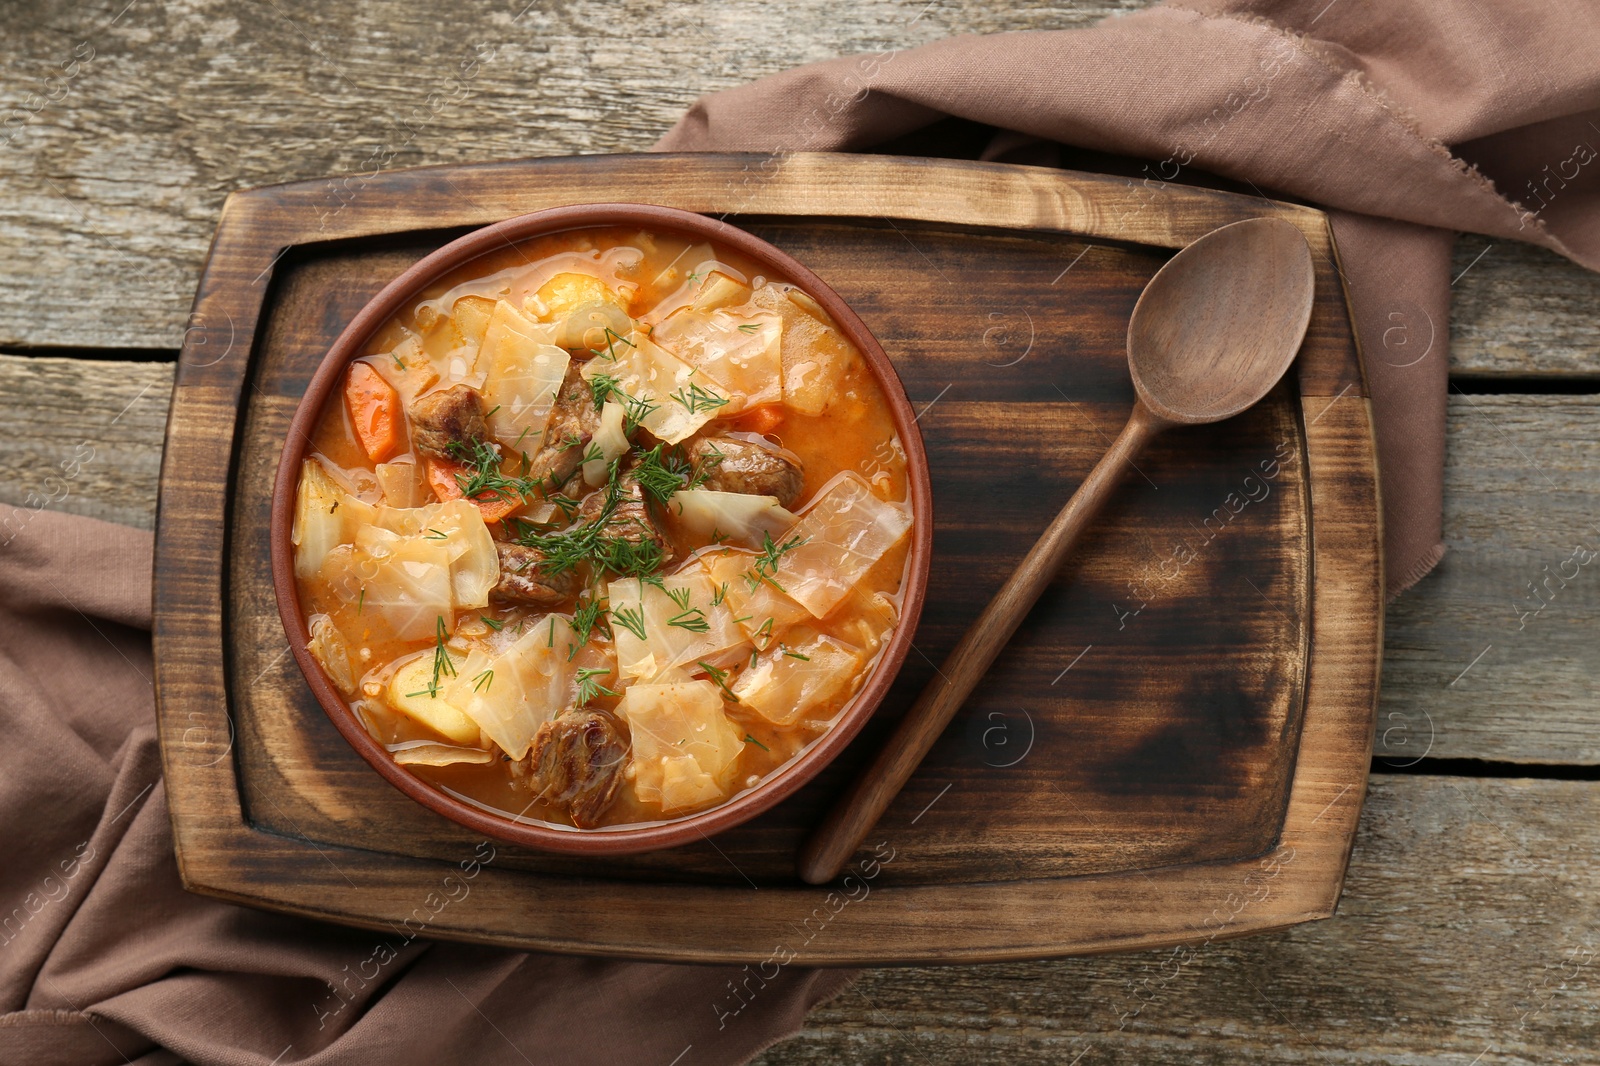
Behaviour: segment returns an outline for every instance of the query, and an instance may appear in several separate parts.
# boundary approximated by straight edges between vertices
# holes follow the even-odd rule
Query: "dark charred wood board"
[[[783,946],[810,965],[996,960],[1130,949],[1266,931],[1334,913],[1366,786],[1383,638],[1381,536],[1370,409],[1328,225],[1321,212],[1259,198],[1039,168],[883,156],[600,156],[395,171],[352,186],[307,182],[240,191],[226,203],[184,339],[167,433],[158,511],[155,599],[158,711],[177,855],[188,888],[217,897],[381,930],[426,910],[428,935],[555,951],[688,961],[761,961]],[[806,789],[759,819],[691,847],[608,860],[556,857],[480,841],[390,789],[336,734],[294,666],[273,600],[266,538],[271,477],[294,405],[330,342],[368,298],[415,259],[472,227],[561,203],[652,202],[726,217],[800,258],[846,298],[886,347],[918,411],[931,462],[936,529],[929,596],[910,659],[872,725]],[[1266,402],[1231,423],[1171,433],[1151,449],[884,820],[842,886],[810,888],[792,874],[796,846],[1117,432],[1134,397],[1123,352],[1127,317],[1144,284],[1174,250],[1221,224],[1266,215],[1299,225],[1317,260],[1317,303],[1297,367]],[[432,910],[441,879],[487,853],[466,903]]]

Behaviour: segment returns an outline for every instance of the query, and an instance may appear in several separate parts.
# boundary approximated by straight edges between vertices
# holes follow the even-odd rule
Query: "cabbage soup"
[[[511,818],[587,830],[665,821],[715,807],[767,780],[827,732],[856,695],[898,623],[914,523],[904,455],[888,403],[868,363],[809,295],[729,249],[662,231],[587,227],[529,239],[476,260],[435,283],[374,334],[324,408],[299,474],[292,536],[295,580],[315,659],[370,733],[408,771],[455,798]]]

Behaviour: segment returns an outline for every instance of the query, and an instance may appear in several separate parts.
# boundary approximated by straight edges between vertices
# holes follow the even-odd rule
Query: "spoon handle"
[[[1167,424],[1137,402],[1125,428],[949,655],[867,769],[861,773],[802,847],[797,866],[799,876],[809,884],[823,884],[835,879],[896,796],[1062,566],[1074,544],[1112,494],[1126,467]]]

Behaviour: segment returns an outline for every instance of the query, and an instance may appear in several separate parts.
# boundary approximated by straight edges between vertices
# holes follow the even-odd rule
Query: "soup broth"
[[[409,772],[467,801],[512,817],[589,829],[669,820],[713,807],[759,785],[823,735],[858,692],[897,623],[913,522],[904,455],[887,402],[867,362],[809,295],[726,248],[668,233],[591,227],[530,239],[469,264],[436,283],[377,332],[323,411],[298,486],[293,536],[297,585],[314,656],[369,731]]]

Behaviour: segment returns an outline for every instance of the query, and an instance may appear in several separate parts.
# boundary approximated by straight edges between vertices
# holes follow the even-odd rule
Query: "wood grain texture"
[[[1600,764],[1600,554],[1600,451],[1595,445],[1600,417],[1600,396],[1475,396],[1456,393],[1449,400],[1445,481],[1445,537],[1450,549],[1437,570],[1391,606],[1378,753],[1398,765],[1423,755],[1548,763]]]
[[[1007,1063],[1178,1066],[1242,1063],[1441,1066],[1592,1063],[1600,1040],[1600,938],[1593,856],[1600,848],[1600,783],[1374,775],[1338,913],[1332,920],[1247,939],[1129,955],[983,966],[871,970],[851,989],[811,1013],[801,1034],[758,1057],[760,1066]]]
[[[0,442],[0,500],[27,508],[45,507],[148,529],[154,525],[154,502],[174,370],[172,363],[89,361],[66,358],[34,358],[0,354],[0,395],[6,398]]]
[[[0,101],[28,118],[0,154],[0,242],[12,251],[0,262],[0,287],[24,297],[0,306],[0,345],[177,347],[222,200],[237,188],[331,175],[345,197],[377,166],[384,169],[521,157],[645,150],[700,95],[808,62],[927,43],[956,33],[1065,28],[1145,5],[1141,0],[1027,3],[1001,8],[975,0],[874,0],[848,5],[802,0],[776,7],[763,0],[704,5],[645,0],[538,3],[466,0],[448,8],[392,2],[287,0],[240,6],[203,0],[154,5],[109,3],[45,10],[19,4],[4,9],[0,61],[8,75]]]
[[[0,305],[0,346],[177,348],[220,204],[236,188],[329,175],[358,187],[372,169],[530,156],[643,150],[656,140],[696,96],[810,61],[924,43],[957,33],[1072,28],[1146,5],[1144,0],[1089,0],[993,5],[974,0],[875,0],[847,5],[801,0],[776,9],[765,0],[735,0],[709,7],[658,0],[580,0],[538,7],[516,21],[521,5],[481,0],[452,4],[447,22],[427,6],[342,0],[225,7],[205,0],[136,6],[111,25],[122,4],[104,3],[44,14],[23,4],[0,10],[0,60],[9,74],[0,105],[22,108],[28,119],[0,156],[0,286],[20,298]],[[1541,249],[1499,242],[1455,286],[1452,367],[1459,372],[1493,374],[1600,373],[1600,338],[1592,328],[1600,278]],[[648,27],[649,63],[618,43],[617,25]],[[1452,276],[1469,266],[1488,241],[1464,237]],[[1505,293],[1505,285],[1521,277],[1538,283]],[[57,97],[33,111],[29,93]],[[483,56],[468,78],[460,65]]]
[[[643,198],[717,214],[736,207],[775,244],[813,242],[806,259],[862,311],[919,300],[934,306],[906,337],[902,366],[914,396],[925,383],[987,382],[989,406],[1027,421],[1021,432],[978,419],[979,443],[1021,443],[1040,459],[1098,445],[1064,419],[1118,420],[1132,400],[1121,345],[1070,348],[1109,330],[1166,254],[1218,225],[1268,213],[1297,225],[1315,252],[1320,291],[1296,373],[1271,401],[1228,423],[1171,432],[1151,454],[1153,502],[1121,493],[1024,638],[1012,643],[989,698],[1009,684],[1029,695],[1050,738],[1005,768],[952,731],[924,769],[951,774],[909,788],[884,822],[880,858],[912,854],[878,883],[884,905],[831,918],[842,935],[805,949],[806,961],[993,959],[1140,947],[1196,937],[1214,920],[1232,936],[1331,914],[1354,833],[1371,747],[1382,608],[1371,427],[1323,216],[1310,210],[1204,191],[1127,215],[1127,187],[1099,177],[995,165],[798,154],[768,168],[751,156],[613,157],[408,172],[374,178],[374,195],[329,220],[317,186],[285,186],[230,198],[195,307],[208,326],[182,350],[164,462],[155,587],[158,711],[180,868],[191,887],[229,898],[373,926],[398,920],[419,876],[462,850],[447,823],[427,824],[317,732],[328,725],[282,668],[274,614],[262,608],[260,496],[287,410],[352,306],[390,275],[378,262],[416,254],[406,241],[442,242],[455,227],[574,200]],[[565,951],[707,961],[764,958],[818,892],[765,869],[782,834],[733,831],[712,847],[582,865],[509,849],[479,883],[475,914],[434,924],[437,934]],[[936,258],[996,265],[994,291],[1035,306],[1073,243],[1122,236],[1155,248],[1115,248],[1063,298],[1064,329],[1035,336],[999,376],[981,343],[997,302],[979,285],[953,300]],[[1004,572],[991,501],[1050,507],[1028,463],[1000,464],[946,442],[944,454],[978,459],[932,469],[979,487],[946,494],[971,509],[966,569],[931,587],[982,598]],[[1111,632],[1107,650],[1058,690],[1044,681],[1065,660],[1051,639]],[[1173,572],[1145,536],[1176,534],[1199,545]],[[1210,914],[1239,885],[1263,892],[1248,913]],[[959,780],[993,797],[932,807]],[[804,817],[804,791],[770,814],[782,818]],[[1032,644],[1048,652],[1050,669],[1021,668]],[[1319,407],[1300,444],[1299,401]],[[1304,557],[1313,547],[1319,583],[1308,590]],[[949,409],[922,407],[928,436]],[[1139,678],[1137,713],[1128,713],[1128,678]],[[1081,369],[1065,389],[1038,381]],[[1069,345],[1071,363],[1047,357],[1052,345]],[[993,491],[1002,468],[1020,491]],[[310,836],[330,862],[309,864]],[[241,441],[235,462],[216,443]],[[1029,542],[1030,522],[1004,532]],[[945,610],[951,638],[964,614]]]

